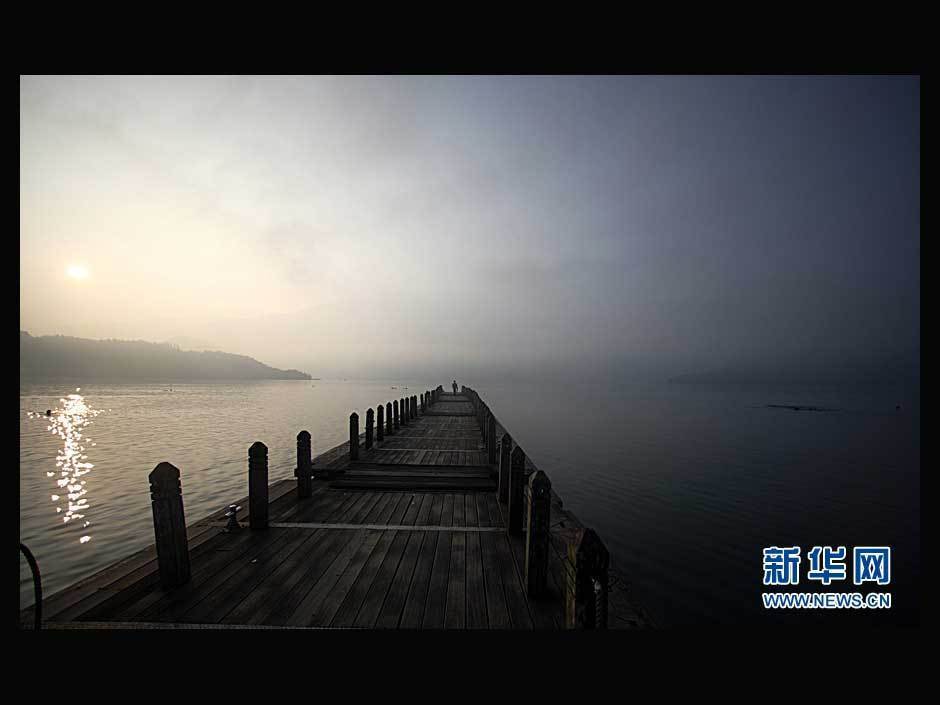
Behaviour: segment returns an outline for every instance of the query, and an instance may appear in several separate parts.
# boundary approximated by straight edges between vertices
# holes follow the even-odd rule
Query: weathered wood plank
[[[466,627],[466,538],[464,534],[455,533],[451,535],[450,568],[447,586],[446,607],[444,626],[449,629]]]
[[[156,576],[157,566],[155,546],[151,545],[127,558],[117,562],[69,587],[62,590],[43,600],[42,608],[44,621],[67,621],[95,606],[111,594],[118,592],[122,586],[127,586],[150,576]],[[202,525],[193,530],[189,537],[191,557],[200,546],[217,537],[221,532],[221,528],[214,526]],[[30,620],[33,614],[31,606],[24,611]]]
[[[297,583],[305,575],[304,566],[315,565],[324,546],[339,541],[338,532],[328,532],[323,529],[311,533],[310,537],[304,541],[279,565],[254,588],[249,592],[220,620],[224,623],[235,624],[248,624],[259,611],[267,614],[277,602],[277,598],[287,599]]]
[[[206,597],[182,615],[181,620],[198,623],[217,623],[269,574],[275,570],[285,559],[315,535],[310,532],[288,529],[276,530],[288,533],[288,538],[274,552],[270,549],[255,561],[248,562],[229,580],[224,582]]]
[[[499,534],[491,533],[482,533],[478,535],[482,557],[482,568],[486,599],[487,621],[489,629],[509,629],[512,625],[509,614],[504,593],[503,578],[496,551],[496,541],[502,538]]]
[[[213,601],[208,608],[221,602],[221,594],[214,594],[219,590],[230,580],[235,580],[245,565],[260,561],[287,543],[288,538],[303,532],[291,533],[287,530],[269,529],[263,532],[255,532],[245,529],[235,538],[235,542],[247,541],[247,551],[220,551],[216,559],[208,560],[198,582],[194,579],[191,586],[185,586],[169,594],[161,595],[157,601],[133,618],[142,621],[184,621],[184,615],[205,600],[213,596]]]
[[[410,532],[407,545],[392,582],[388,589],[379,617],[374,624],[380,628],[397,628],[401,619],[409,590],[412,585],[418,561],[424,543],[431,540],[437,534],[422,532]]]
[[[413,629],[421,628],[427,602],[431,576],[439,533],[435,531],[425,534],[419,549],[414,570],[408,588],[401,614],[399,626],[402,628]]]
[[[442,511],[440,525],[445,526],[453,526],[454,499],[455,495],[451,493],[447,493],[443,495]]]
[[[327,576],[332,577],[339,571],[339,575],[334,581],[323,583],[326,587],[322,594],[312,591],[307,595],[302,603],[288,620],[288,625],[319,626],[328,626],[345,600],[351,588],[355,584],[360,573],[381,539],[386,532],[367,530],[348,563],[343,566],[341,561]]]
[[[397,531],[382,562],[379,567],[353,622],[353,626],[361,628],[370,628],[374,627],[383,607],[397,572],[403,560],[406,548],[411,539],[412,532],[402,531]],[[397,619],[400,609],[399,605],[396,612],[395,621],[397,627]],[[420,542],[420,534],[416,540]]]
[[[340,627],[352,627],[359,611],[380,568],[395,538],[401,532],[393,531],[384,531],[378,542],[363,566],[346,596],[330,623],[331,626]]]
[[[328,575],[332,567],[345,556],[347,561],[361,542],[364,533],[360,531],[329,531],[326,537],[321,533],[318,542],[318,552],[306,558],[307,570],[299,571],[300,575],[295,584],[279,590],[271,596],[263,608],[255,612],[248,621],[249,624],[260,624],[285,625],[290,617],[300,606],[307,597]],[[341,571],[335,573],[338,578]]]
[[[447,598],[449,589],[452,537],[452,533],[437,533],[435,551],[422,622],[423,628],[441,629],[444,625],[447,605]]]
[[[487,628],[487,610],[485,586],[483,575],[483,561],[479,534],[474,533],[466,533],[465,538],[467,546],[466,553],[466,591],[467,613],[467,628],[478,629]]]

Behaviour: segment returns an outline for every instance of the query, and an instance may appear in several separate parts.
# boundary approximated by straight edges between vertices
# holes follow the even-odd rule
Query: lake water
[[[458,380],[475,388],[582,521],[598,530],[635,596],[662,626],[725,624],[912,624],[920,622],[920,401],[918,388],[882,388],[718,386],[657,383],[626,385],[486,383]],[[49,595],[154,541],[147,475],[159,461],[169,461],[181,469],[186,517],[191,522],[247,495],[247,448],[258,439],[268,445],[271,481],[293,476],[296,432],[304,428],[312,433],[315,455],[342,442],[348,432],[348,414],[405,395],[416,394],[450,380],[357,382],[335,380],[188,384],[20,385],[20,538],[34,553],[42,570],[45,595]],[[760,603],[763,547],[802,546],[804,556],[813,545],[851,546],[892,546],[892,583],[893,608],[889,610],[764,611]],[[86,428],[85,456],[94,467],[83,477],[86,503],[82,518],[62,522],[68,502],[53,502],[63,441],[48,430],[49,420],[27,414],[57,408],[80,385],[84,404],[101,411]],[[20,563],[21,606],[32,603],[32,582],[24,559]],[[835,410],[823,412],[767,408],[767,404],[810,405]],[[818,589],[806,581],[805,557],[798,591]],[[855,591],[850,579],[831,590]]]

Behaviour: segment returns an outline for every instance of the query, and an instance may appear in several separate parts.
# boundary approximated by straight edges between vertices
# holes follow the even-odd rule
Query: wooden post
[[[297,436],[297,466],[295,470],[295,475],[297,478],[298,498],[304,498],[310,497],[312,492],[312,473],[311,436],[308,431],[302,430]]]
[[[359,418],[357,413],[353,412],[349,418],[349,436],[350,460],[354,461],[358,459],[359,455]]]
[[[394,428],[396,432],[400,427],[399,408],[399,404],[398,400],[394,400],[393,404],[394,420]]]
[[[158,567],[161,584],[167,589],[171,589],[190,581],[190,565],[179,470],[168,462],[160,462],[149,475],[155,539],[158,561]]]
[[[374,412],[372,408],[368,408],[366,415],[365,444],[367,450],[373,448],[374,426]]]
[[[417,420],[418,416],[418,404],[417,395],[412,395],[411,400],[412,418]]]
[[[570,629],[606,629],[609,556],[608,551],[596,533],[591,529],[576,529],[568,543],[568,551],[566,591],[566,627]]]
[[[376,422],[377,440],[378,442],[382,442],[384,439],[384,406],[380,403],[377,407],[377,424]]]
[[[489,465],[493,465],[497,462],[496,447],[497,443],[496,438],[496,422],[494,416],[490,415],[488,425],[487,450],[488,452],[487,461]]]
[[[394,434],[393,416],[392,405],[390,401],[386,405],[386,432],[389,436]]]
[[[520,446],[516,445],[511,454],[511,468],[509,482],[508,511],[509,515],[508,528],[509,533],[517,535],[522,533],[524,529],[524,501],[523,496],[525,479],[525,454]]]
[[[262,442],[256,441],[249,449],[249,524],[251,529],[268,529],[268,510],[269,506],[268,499],[268,449]]]
[[[401,417],[401,421],[403,425],[408,425],[409,421],[409,417],[408,402],[407,398],[401,398],[400,401]]]
[[[508,433],[504,433],[500,441],[499,466],[497,493],[498,501],[504,504],[508,503],[509,490],[510,468],[510,464],[512,448],[512,439]]]
[[[528,492],[527,525],[525,561],[525,588],[528,596],[537,596],[544,593],[547,585],[549,546],[551,483],[543,471],[539,470],[531,475],[528,482]]]

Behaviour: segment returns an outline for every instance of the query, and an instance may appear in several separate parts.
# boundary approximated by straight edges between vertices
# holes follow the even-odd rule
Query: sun
[[[67,267],[66,273],[69,277],[75,279],[86,279],[89,275],[89,271],[85,266],[77,264],[72,264]]]

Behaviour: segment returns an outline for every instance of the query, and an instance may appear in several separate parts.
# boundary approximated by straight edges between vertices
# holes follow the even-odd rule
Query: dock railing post
[[[509,492],[510,468],[512,447],[512,439],[508,433],[504,433],[500,441],[499,464],[497,491],[497,497],[499,502],[505,504],[508,502]]]
[[[372,408],[369,408],[366,413],[365,445],[365,449],[370,449],[373,447],[374,431],[374,412]]]
[[[416,420],[418,417],[418,411],[419,413],[417,395],[412,395],[411,399],[412,417]]]
[[[520,445],[516,445],[511,454],[508,506],[508,530],[510,534],[518,535],[524,531],[524,505],[523,492],[526,479],[525,472],[525,454]]]
[[[297,466],[295,470],[295,475],[297,480],[298,498],[304,498],[310,497],[312,492],[312,473],[311,436],[308,431],[303,430],[297,434]]]
[[[607,604],[609,552],[593,529],[576,529],[568,545],[568,551],[566,587],[566,627],[570,629],[607,629]]]
[[[404,398],[400,398],[399,401],[400,423],[401,427],[407,425],[407,411]]]
[[[525,588],[528,596],[538,596],[544,592],[547,584],[550,518],[551,483],[546,474],[539,470],[530,475],[527,486],[527,525],[525,559]]]
[[[394,423],[394,427],[395,431],[399,430],[400,426],[399,409],[399,404],[398,400],[394,400],[393,403]]]
[[[386,434],[390,436],[394,434],[393,413],[391,401],[386,404]]]
[[[248,453],[249,457],[249,525],[251,529],[268,529],[268,494],[269,490],[268,481],[268,450],[264,443],[257,441],[250,446]]]
[[[488,425],[487,450],[488,454],[487,459],[488,464],[493,465],[497,462],[496,446],[497,444],[496,437],[496,422],[494,416],[490,415]]]
[[[357,412],[352,412],[349,418],[349,440],[350,460],[354,461],[359,459],[359,418]]]
[[[165,588],[171,589],[190,581],[190,565],[179,470],[168,462],[160,462],[149,475],[155,538],[160,581]]]
[[[384,439],[384,407],[381,403],[377,405],[376,440],[381,443]]]

